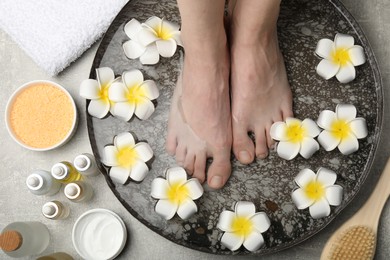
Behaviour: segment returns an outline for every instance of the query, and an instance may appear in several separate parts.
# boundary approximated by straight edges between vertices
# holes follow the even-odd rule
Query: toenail
[[[269,155],[266,153],[261,153],[263,154],[259,154],[256,156],[260,159],[264,159]]]
[[[223,180],[222,177],[218,176],[214,176],[210,181],[210,186],[213,188],[218,188],[222,186],[223,185],[223,181],[222,183]]]
[[[251,158],[248,152],[246,151],[242,151],[239,153],[239,157],[240,161],[248,162],[252,159]]]

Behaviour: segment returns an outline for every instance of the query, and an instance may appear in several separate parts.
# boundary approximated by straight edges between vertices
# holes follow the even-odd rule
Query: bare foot
[[[233,151],[237,159],[244,164],[250,164],[256,157],[263,158],[268,157],[268,149],[272,147],[273,143],[269,133],[271,125],[275,122],[283,120],[287,117],[292,116],[292,96],[286,73],[285,67],[282,55],[279,49],[276,28],[276,21],[271,26],[265,22],[259,26],[250,27],[252,26],[245,27],[245,24],[236,23],[233,18],[231,26],[231,69],[232,113],[233,145]],[[255,139],[254,143],[248,135],[249,132],[254,133]]]
[[[206,166],[207,158],[213,157],[213,161],[207,172],[207,181],[210,188],[218,189],[223,187],[231,174],[231,166],[230,159],[232,140],[229,89],[229,57],[225,33],[221,31],[220,38],[216,37],[209,41],[205,39],[201,42],[190,41],[183,34],[183,39],[185,47],[185,56],[182,74],[179,78],[175,91],[171,106],[166,147],[169,153],[176,156],[177,163],[182,166],[191,174],[202,182],[206,179]]]

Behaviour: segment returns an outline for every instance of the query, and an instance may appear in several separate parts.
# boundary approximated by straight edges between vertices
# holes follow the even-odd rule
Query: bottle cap
[[[81,189],[79,185],[75,183],[70,183],[65,186],[64,192],[66,196],[67,197],[71,199],[75,199],[76,198],[80,195],[81,191]]]
[[[23,239],[20,233],[14,230],[8,230],[0,235],[0,248],[4,251],[10,252],[16,250],[22,245]]]
[[[87,169],[90,165],[90,161],[88,157],[84,155],[80,155],[76,157],[74,161],[74,166],[75,166],[77,170],[83,170]]]
[[[41,176],[35,173],[33,173],[29,175],[26,180],[26,183],[29,189],[33,190],[37,190],[41,188],[43,185],[44,180],[43,179]]]
[[[58,210],[59,210],[57,205],[53,202],[48,202],[43,205],[42,210],[43,215],[47,217],[53,217],[57,214]]]
[[[66,166],[61,163],[58,163],[54,165],[51,170],[51,173],[54,178],[60,180],[65,179],[68,174],[68,170]]]

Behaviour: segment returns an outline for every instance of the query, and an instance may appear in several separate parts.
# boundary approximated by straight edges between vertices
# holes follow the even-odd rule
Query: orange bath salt
[[[47,148],[55,145],[59,143],[68,135],[72,128],[75,117],[75,113],[72,101],[66,93],[60,89],[48,83],[36,83],[22,90],[16,97],[10,108],[10,125],[16,137],[22,142],[28,146],[35,148]]]

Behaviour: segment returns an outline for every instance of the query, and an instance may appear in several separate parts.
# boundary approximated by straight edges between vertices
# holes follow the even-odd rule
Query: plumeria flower
[[[176,51],[178,45],[182,46],[182,44],[180,36],[179,25],[154,16],[148,19],[145,23],[141,23],[135,19],[130,20],[125,26],[124,30],[126,35],[131,39],[123,44],[123,48],[126,56],[131,59],[135,59],[140,58],[140,62],[143,64],[158,64],[160,56],[165,57],[172,57]]]
[[[240,201],[234,204],[234,211],[225,210],[220,215],[217,226],[220,229],[225,232],[221,238],[221,242],[224,246],[233,251],[238,250],[243,245],[248,251],[256,251],[265,243],[262,234],[269,229],[271,223],[267,215],[263,212],[257,212],[256,214],[255,206],[252,202]]]
[[[187,179],[187,173],[183,168],[179,167],[168,168],[166,172],[166,179],[158,177],[153,180],[151,187],[151,196],[156,199],[159,199],[155,207],[155,211],[166,219],[169,220],[177,213],[180,218],[187,219],[197,212],[197,205],[192,201],[201,197],[204,191],[202,186],[196,178]]]
[[[314,139],[320,132],[320,130],[314,121],[308,118],[302,121],[298,119],[292,118],[287,118],[285,122],[276,122],[271,126],[270,133],[271,137],[275,140],[279,141],[277,148],[277,152],[280,157],[285,159],[290,160],[296,157],[298,153],[302,156],[307,159],[311,157],[315,152],[319,150],[319,144]]]
[[[315,219],[329,216],[331,210],[329,205],[336,206],[341,204],[343,193],[343,188],[339,185],[335,185],[337,177],[336,173],[328,169],[320,167],[316,175],[311,169],[302,169],[294,180],[298,184],[299,188],[292,193],[292,199],[298,209],[305,209],[309,207],[310,215]]]
[[[358,45],[354,45],[354,37],[347,35],[338,33],[335,37],[334,41],[327,39],[321,39],[318,43],[315,52],[318,55],[323,59],[317,66],[316,70],[319,75],[327,80],[335,76],[342,83],[347,83],[353,80],[356,76],[356,72],[354,67],[364,64],[366,60],[363,48]]]
[[[338,104],[336,107],[336,112],[325,110],[320,113],[317,123],[320,127],[324,129],[318,136],[318,140],[322,147],[327,151],[333,151],[337,146],[341,154],[348,155],[358,150],[359,146],[358,139],[365,138],[368,134],[366,120],[363,118],[356,118],[357,111],[355,106],[350,104]]]
[[[140,142],[136,143],[132,134],[128,132],[124,132],[114,137],[114,145],[108,145],[104,147],[104,156],[103,160],[104,164],[111,167],[109,175],[113,181],[123,184],[126,183],[129,177],[133,180],[139,182],[143,180],[149,172],[149,168],[146,164],[153,156],[153,152],[150,146],[144,142]]]
[[[110,110],[111,106],[111,101],[108,95],[109,89],[113,86],[122,85],[120,78],[115,78],[114,73],[112,69],[107,67],[97,68],[96,71],[97,80],[93,79],[87,79],[82,82],[80,86],[80,96],[87,99],[91,100],[88,106],[88,113],[92,116],[99,118],[102,118],[106,116]]]
[[[144,77],[140,70],[135,69],[130,71],[124,72],[122,76],[123,84],[117,84],[112,86],[109,90],[109,98],[115,102],[112,109],[113,115],[126,121],[130,120],[134,113],[139,118],[143,120],[148,119],[155,109],[154,105],[151,100],[156,99],[159,95],[159,91],[154,81],[150,80],[144,81]]]

